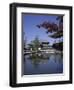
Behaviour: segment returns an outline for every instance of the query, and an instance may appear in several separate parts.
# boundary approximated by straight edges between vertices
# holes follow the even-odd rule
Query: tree
[[[33,41],[32,40],[29,46],[33,49],[31,50],[38,50],[38,49],[40,46],[40,42],[37,36]]]
[[[56,21],[57,19],[59,24],[55,23],[52,23],[45,21],[42,23],[36,26],[39,28],[43,27],[44,28],[46,29],[46,33],[49,34],[49,32],[53,34],[47,35],[50,37],[54,39],[55,39],[59,38],[59,41],[60,41],[61,36],[63,38],[63,16],[59,15],[61,16],[57,16]],[[59,42],[57,42],[59,43],[61,42]],[[57,44],[59,45],[61,44]],[[62,43],[61,45],[63,45]],[[57,46],[59,47],[61,46]],[[64,39],[62,39],[62,40],[63,40]],[[63,44],[63,41],[62,42]]]
[[[44,28],[48,31],[45,32],[47,33],[51,32],[52,33],[57,31],[58,29],[58,28],[57,24],[48,22],[46,21],[45,21],[41,24],[36,26],[39,28],[43,27]]]

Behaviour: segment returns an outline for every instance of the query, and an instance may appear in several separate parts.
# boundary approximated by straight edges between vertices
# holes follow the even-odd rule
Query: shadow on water
[[[23,74],[25,75],[38,74],[50,74],[63,73],[63,54],[59,54],[53,53],[55,54],[45,53],[37,53],[33,54],[28,54],[24,56],[23,65],[24,65],[23,70]]]

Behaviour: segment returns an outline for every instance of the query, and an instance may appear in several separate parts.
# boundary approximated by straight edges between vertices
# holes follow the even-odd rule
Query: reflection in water
[[[29,54],[24,56],[23,65],[22,69],[23,71],[23,75],[39,74],[50,74],[63,73],[63,55],[61,54],[56,54],[42,53],[38,53],[34,54]]]
[[[31,60],[32,64],[34,67],[39,67],[37,66],[41,63],[47,63],[48,59],[49,61],[49,56],[44,54],[44,55],[40,53],[41,54],[32,54],[34,55],[31,54],[29,58]]]

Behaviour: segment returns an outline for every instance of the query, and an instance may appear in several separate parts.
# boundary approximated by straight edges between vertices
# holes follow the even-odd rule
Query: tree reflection
[[[48,63],[49,60],[52,60],[56,63],[63,63],[63,59],[62,61],[63,55],[62,54],[58,54],[54,53],[55,54],[43,53],[34,53],[36,54],[31,54],[27,55],[25,59],[30,60],[31,64],[36,68],[41,64],[45,64]],[[24,55],[24,57],[25,57],[25,56]]]
[[[47,63],[47,62],[49,59],[49,55],[41,54],[42,53],[38,53],[36,54],[31,54],[29,57],[30,61],[31,59],[32,64],[34,67],[38,67],[38,65],[40,65],[42,63]]]
[[[43,53],[39,52],[41,53],[37,53],[31,54],[33,53],[26,55],[24,55],[23,65],[25,65],[21,68],[25,68],[21,71],[25,74],[33,74],[38,73],[39,75],[40,71],[42,73],[47,73],[45,72],[50,73],[58,73],[62,72],[63,68],[62,70],[63,66],[63,54],[49,53],[47,53],[43,52],[45,53],[41,52]],[[57,66],[58,69],[56,69]]]

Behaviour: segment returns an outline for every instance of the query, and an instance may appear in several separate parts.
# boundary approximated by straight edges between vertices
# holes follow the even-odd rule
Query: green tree
[[[32,42],[31,40],[30,46],[32,49],[33,50],[38,50],[38,49],[40,46],[40,42],[38,37],[36,37]]]

